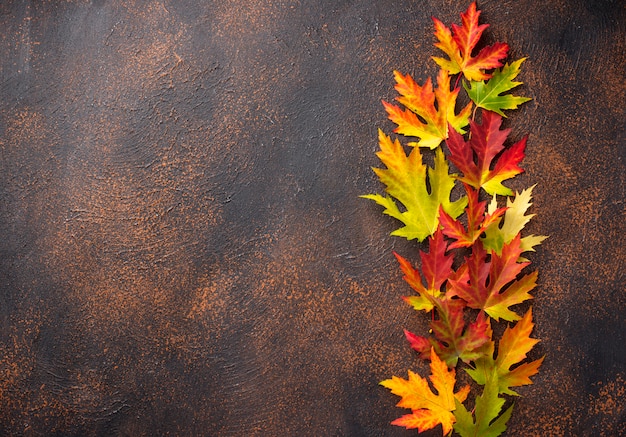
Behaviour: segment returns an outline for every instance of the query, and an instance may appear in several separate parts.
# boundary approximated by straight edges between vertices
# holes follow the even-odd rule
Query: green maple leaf
[[[492,73],[492,77],[487,82],[483,81],[470,81],[469,86],[464,82],[464,86],[470,98],[477,106],[497,113],[502,116],[506,117],[502,110],[515,109],[521,104],[530,100],[531,98],[515,96],[510,94],[502,95],[504,93],[522,84],[522,82],[512,81],[517,77],[521,65],[525,58],[522,58],[512,63],[504,65],[501,69],[497,69]]]
[[[385,208],[384,213],[393,217],[404,223],[404,226],[392,232],[391,235],[404,237],[409,240],[414,239],[421,241],[433,234],[439,228],[439,206],[455,219],[462,213],[467,203],[467,198],[463,197],[453,202],[449,199],[455,180],[452,175],[448,173],[449,167],[442,150],[438,148],[435,153],[434,168],[428,168],[422,161],[422,157],[419,148],[413,148],[408,156],[397,139],[393,141],[379,129],[379,139],[380,151],[376,154],[387,168],[383,169],[377,168],[372,169],[386,186],[387,197],[377,194],[368,194],[361,197],[373,200]],[[396,200],[403,205],[404,211],[400,210]],[[427,181],[431,188],[428,190]]]
[[[513,405],[500,415],[505,399],[498,397],[498,375],[494,369],[487,377],[482,394],[476,398],[473,414],[467,410],[465,406],[456,399],[456,408],[453,413],[455,417],[456,421],[454,425],[454,430],[463,437],[496,437],[502,434],[506,429],[506,425],[511,415],[513,409]]]

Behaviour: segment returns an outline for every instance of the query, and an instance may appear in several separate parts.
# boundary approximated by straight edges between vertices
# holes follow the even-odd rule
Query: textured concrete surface
[[[0,434],[32,436],[154,436],[158,435],[257,436],[415,436],[388,423],[405,411],[394,406],[398,399],[376,383],[395,374],[427,370],[404,343],[402,327],[423,333],[427,324],[399,299],[408,292],[391,251],[415,258],[419,246],[388,236],[396,224],[358,194],[382,191],[370,167],[376,165],[376,128],[392,131],[379,100],[394,98],[392,70],[410,73],[420,82],[435,73],[431,15],[453,23],[468,3],[445,0],[264,0],[6,1],[0,8]],[[535,302],[536,336],[543,339],[531,356],[548,355],[534,385],[521,389],[507,436],[618,436],[626,427],[625,269],[625,192],[626,10],[620,0],[480,1],[489,41],[502,40],[512,45],[512,59],[525,56],[522,93],[534,99],[509,117],[513,140],[530,133],[524,174],[511,185],[518,190],[536,183],[531,232],[551,236],[531,259],[540,273]]]

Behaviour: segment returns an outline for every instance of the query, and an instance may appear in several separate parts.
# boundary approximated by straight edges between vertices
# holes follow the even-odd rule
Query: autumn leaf
[[[466,399],[470,389],[468,384],[455,393],[454,388],[456,381],[455,369],[449,370],[447,366],[437,355],[434,350],[431,350],[431,360],[430,364],[431,374],[429,378],[436,391],[436,395],[430,387],[427,380],[408,370],[408,380],[394,376],[390,379],[384,380],[380,384],[402,398],[397,406],[411,409],[413,412],[393,421],[392,424],[410,429],[417,429],[419,433],[433,428],[441,423],[444,437],[450,434],[455,420],[452,413],[456,407],[455,399],[462,403]]]
[[[534,214],[529,214],[533,187],[515,193],[503,183],[524,171],[520,165],[525,156],[527,136],[505,148],[511,129],[501,129],[504,113],[531,99],[512,94],[522,82],[516,81],[525,58],[504,65],[509,46],[501,41],[486,47],[479,42],[488,25],[479,23],[480,13],[474,0],[461,15],[461,24],[448,27],[434,17],[436,45],[448,57],[432,57],[440,67],[436,87],[430,78],[420,85],[409,75],[394,71],[396,98],[394,103],[382,102],[389,118],[396,126],[395,133],[409,137],[405,145],[379,131],[379,157],[383,165],[373,170],[385,186],[385,194],[362,195],[384,207],[384,213],[403,223],[392,235],[428,242],[428,249],[419,252],[421,262],[415,264],[394,252],[405,280],[415,293],[402,298],[416,310],[430,312],[430,331],[423,336],[404,330],[406,338],[419,357],[430,362],[431,375],[426,379],[408,370],[408,380],[394,376],[380,383],[401,398],[398,406],[410,409],[411,413],[394,420],[392,424],[423,432],[441,425],[445,436],[455,431],[462,437],[496,437],[505,432],[514,406],[505,407],[504,395],[517,395],[513,388],[529,384],[543,362],[543,358],[526,363],[527,354],[539,340],[530,337],[533,326],[531,309],[523,317],[513,308],[533,297],[530,293],[537,284],[538,272],[522,273],[530,262],[520,256],[524,251],[531,251],[547,237],[521,234]],[[455,369],[460,360],[470,367],[468,374],[484,391],[466,402],[469,385],[455,392],[456,377]],[[499,341],[493,339],[492,321],[518,322],[506,328]],[[457,113],[461,80],[470,102]],[[434,166],[427,167],[420,147],[434,149]],[[466,194],[453,202],[451,198],[457,180],[463,183]],[[443,140],[447,144],[448,160],[439,146]],[[481,189],[492,197],[481,201]],[[506,196],[506,207],[502,201],[497,196]],[[457,82],[451,86],[452,75]]]
[[[451,74],[462,72],[467,80],[479,81],[488,79],[493,76],[483,71],[503,66],[500,60],[506,58],[509,48],[507,44],[498,42],[479,51],[476,56],[472,58],[472,52],[484,31],[489,26],[485,24],[479,25],[478,21],[480,14],[476,7],[476,3],[474,1],[465,12],[461,14],[462,27],[452,23],[452,31],[439,20],[433,17],[435,28],[435,35],[439,42],[434,45],[447,54],[449,59],[434,57],[432,58],[441,68],[446,70]]]
[[[501,69],[497,69],[493,72],[492,76],[487,82],[481,81],[470,81],[469,86],[464,82],[464,86],[470,98],[477,106],[504,116],[503,110],[517,109],[517,106],[532,99],[531,98],[515,96],[510,94],[502,95],[504,93],[522,84],[522,82],[517,82],[513,81],[519,73],[520,66],[525,59],[524,57],[512,63],[504,65]]]
[[[392,232],[391,235],[400,236],[421,241],[431,235],[438,229],[439,223],[438,218],[440,205],[450,216],[455,217],[461,214],[468,200],[464,197],[453,202],[449,199],[454,185],[454,179],[448,172],[448,164],[441,149],[436,150],[434,168],[428,168],[422,161],[422,156],[418,148],[413,148],[408,156],[397,139],[393,141],[379,129],[379,137],[380,151],[376,154],[387,168],[383,169],[377,168],[372,169],[386,186],[387,196],[372,194],[360,196],[374,201],[385,208],[384,213],[393,217],[404,223],[404,226]],[[404,211],[400,210],[394,198],[403,205]],[[431,187],[429,191],[427,184]]]
[[[434,308],[432,298],[438,298],[441,294],[441,286],[448,278],[452,272],[453,255],[446,255],[447,245],[440,230],[437,230],[429,239],[429,252],[420,251],[421,262],[424,279],[419,271],[413,268],[410,262],[398,254],[394,252],[404,276],[403,278],[419,295],[405,296],[404,300],[413,306],[417,310],[430,311]]]
[[[487,334],[488,325],[484,313],[479,313],[475,322],[470,323],[465,329],[464,311],[465,305],[461,299],[436,299],[435,302],[438,318],[431,322],[431,326],[434,336],[428,338],[416,335],[406,330],[405,335],[412,348],[418,352],[423,359],[428,359],[431,348],[435,350],[436,354],[451,368],[457,367],[458,359],[468,363],[482,356],[481,347],[491,338]]]
[[[454,413],[456,420],[454,426],[454,430],[462,437],[496,437],[502,434],[506,429],[506,424],[510,418],[513,408],[512,404],[504,413],[500,415],[505,400],[499,397],[498,377],[497,372],[493,371],[487,375],[482,394],[476,398],[474,412],[469,412],[462,403],[457,401]]]
[[[494,361],[494,342],[490,341],[485,345],[486,351],[485,356],[475,361],[475,369],[467,369],[468,374],[479,384],[484,385],[491,374],[496,371],[498,382],[498,392],[504,394],[519,395],[510,388],[532,384],[530,377],[536,374],[545,357],[528,363],[518,364],[525,359],[530,351],[539,340],[530,337],[534,325],[532,321],[532,307],[513,328],[507,327],[498,345],[498,354]],[[516,365],[515,369],[510,368]]]
[[[468,205],[465,210],[468,224],[467,231],[461,222],[452,218],[444,211],[440,209],[440,222],[442,226],[443,232],[446,236],[455,240],[457,240],[448,247],[452,249],[463,247],[470,247],[481,235],[485,230],[493,224],[500,221],[500,217],[505,213],[506,208],[500,208],[492,211],[485,215],[485,211],[486,201],[478,202],[478,192],[467,185],[464,184],[468,199]]]
[[[429,77],[422,88],[408,74],[404,76],[395,70],[394,74],[396,83],[395,89],[401,94],[396,100],[409,109],[403,110],[399,107],[382,101],[390,119],[399,126],[393,131],[406,136],[411,136],[421,138],[418,142],[410,142],[409,146],[427,147],[434,150],[444,140],[448,137],[448,129],[450,124],[458,133],[464,133],[463,127],[467,126],[472,106],[470,102],[459,114],[455,114],[455,107],[459,88],[450,91],[450,79],[446,70],[440,70],[437,81],[439,87],[434,91]],[[438,103],[435,109],[435,99]]]
[[[493,169],[491,169],[492,160],[504,149],[504,142],[510,133],[510,129],[499,130],[503,117],[495,113],[488,111],[482,111],[482,125],[471,120],[470,124],[471,138],[467,143],[461,135],[451,130],[449,137],[446,143],[451,153],[449,159],[464,175],[459,179],[477,189],[482,188],[490,194],[513,195],[512,191],[501,183],[524,171],[518,165],[524,157],[524,152],[526,145],[526,136],[521,140],[503,152],[498,159]],[[473,159],[476,154],[476,161]]]
[[[509,243],[504,245],[500,255],[492,252],[490,261],[487,261],[487,253],[482,246],[482,242],[478,241],[472,246],[472,254],[466,261],[468,275],[461,279],[450,279],[449,283],[451,288],[450,295],[456,295],[466,301],[469,307],[483,310],[491,317],[497,321],[501,318],[508,321],[520,320],[519,316],[509,308],[509,307],[533,298],[529,293],[536,285],[537,271],[528,274],[516,281],[517,276],[529,262],[518,262],[521,252],[519,235]]]
[[[531,205],[532,193],[534,186],[524,190],[520,193],[516,192],[514,200],[507,198],[506,209],[503,220],[499,217],[489,226],[485,230],[485,236],[481,240],[485,249],[494,251],[500,254],[504,244],[508,243],[520,233],[525,226],[536,214],[525,214]],[[545,236],[528,235],[522,238],[520,244],[522,252],[530,251],[534,251],[534,247],[549,237]],[[498,210],[497,205],[497,196],[494,196],[488,208],[488,213],[491,214]]]
[[[480,348],[490,339],[486,333],[486,319],[484,313],[480,312],[476,320],[468,325],[467,329],[464,329],[465,323],[463,315],[464,305],[452,304],[457,302],[457,299],[446,299],[437,307],[439,318],[430,323],[434,335],[437,341],[435,350],[441,350],[441,358],[445,360],[449,367],[455,367],[459,358],[467,363],[481,356]]]

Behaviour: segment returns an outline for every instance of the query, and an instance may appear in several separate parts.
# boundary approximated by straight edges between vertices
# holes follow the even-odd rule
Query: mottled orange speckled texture
[[[404,343],[402,327],[423,333],[428,326],[399,299],[408,292],[391,251],[415,258],[419,247],[388,236],[396,224],[358,194],[383,190],[370,168],[376,164],[376,129],[393,130],[379,101],[394,98],[392,70],[411,73],[420,83],[435,72],[431,15],[450,24],[467,5],[456,1],[324,0],[200,1],[192,0],[8,0],[0,4],[0,435],[49,436],[407,436],[413,433],[388,424],[403,412],[378,381],[410,369],[424,374],[428,369]],[[548,355],[533,386],[521,388],[507,436],[619,436],[626,425],[626,381],[624,247],[626,10],[619,0],[481,0],[487,41],[504,40],[512,46],[512,58],[525,57],[520,93],[534,98],[506,121],[514,141],[530,133],[524,174],[511,183],[518,190],[536,183],[531,233],[551,235],[531,258],[540,273],[534,301],[535,335],[542,339],[530,358]]]

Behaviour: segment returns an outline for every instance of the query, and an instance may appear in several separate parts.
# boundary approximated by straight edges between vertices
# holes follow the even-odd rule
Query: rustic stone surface
[[[404,411],[393,406],[398,399],[376,383],[392,374],[426,370],[403,341],[402,326],[422,331],[428,328],[399,298],[407,293],[390,250],[416,257],[418,247],[388,236],[395,224],[357,195],[382,190],[369,167],[376,164],[376,128],[392,131],[379,100],[394,98],[392,70],[399,69],[422,81],[435,73],[431,15],[455,23],[464,6],[452,1],[327,0],[217,1],[25,0],[0,3],[0,339],[0,435],[110,436],[197,435],[401,436],[414,434],[387,424]],[[525,56],[523,93],[534,98],[508,120],[514,140],[530,133],[525,173],[512,184],[516,190],[537,183],[530,231],[551,236],[531,259],[541,273],[534,306],[537,337],[543,339],[532,356],[548,355],[534,385],[521,389],[508,436],[616,436],[625,429],[626,382],[624,242],[626,13],[620,0],[479,1],[490,39],[510,42],[513,58]]]

